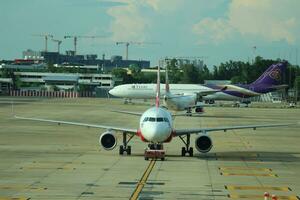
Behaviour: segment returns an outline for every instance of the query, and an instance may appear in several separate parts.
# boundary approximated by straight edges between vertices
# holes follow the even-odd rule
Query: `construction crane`
[[[126,46],[125,55],[126,60],[128,60],[128,53],[129,45],[136,44],[136,45],[151,44],[159,44],[161,43],[149,42],[134,42],[130,41],[132,42],[116,42],[116,45],[119,45],[124,44]]]
[[[48,50],[48,38],[53,38],[53,36],[54,35],[50,34],[46,33],[48,34],[34,34],[31,36],[40,37],[44,37],[45,41],[45,52],[49,51]]]
[[[62,42],[62,40],[52,39],[53,42],[56,42],[58,47],[57,51],[59,54],[60,50],[60,46]]]
[[[72,38],[74,39],[74,53],[76,56],[77,46],[77,42],[78,38],[93,38],[91,39],[97,38],[101,38],[106,36],[77,36],[71,35],[67,35],[63,37],[65,38],[63,39]]]

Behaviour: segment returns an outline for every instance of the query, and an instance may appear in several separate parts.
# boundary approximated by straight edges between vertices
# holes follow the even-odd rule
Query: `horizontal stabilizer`
[[[273,89],[278,89],[276,90],[280,89],[284,89],[288,87],[288,85],[270,85],[272,86],[268,86],[268,88]]]

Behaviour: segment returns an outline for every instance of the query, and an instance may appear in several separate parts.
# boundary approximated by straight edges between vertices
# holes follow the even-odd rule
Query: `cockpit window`
[[[152,117],[145,117],[143,121],[144,122],[150,121],[151,122],[168,122],[169,124],[169,122],[168,118],[164,118],[160,117],[156,118]]]
[[[155,118],[150,117],[149,120],[151,122],[155,122],[156,121]]]
[[[165,120],[162,118],[157,118],[157,122],[163,122]]]

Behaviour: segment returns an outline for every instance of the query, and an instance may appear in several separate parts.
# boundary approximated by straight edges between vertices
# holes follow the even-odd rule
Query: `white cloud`
[[[201,38],[208,38],[215,43],[218,43],[226,39],[230,39],[235,33],[240,33],[243,37],[252,36],[260,37],[268,41],[275,41],[284,40],[291,44],[295,44],[295,42],[299,40],[300,24],[296,19],[300,19],[300,12],[297,10],[300,5],[300,1],[296,0],[288,0],[284,1],[278,0],[232,0],[229,6],[229,9],[226,17],[216,19],[206,18],[195,24],[192,30],[196,34]],[[199,42],[203,42],[200,38]]]
[[[142,4],[146,4],[150,6],[153,9],[158,12],[162,13],[166,13],[170,12],[175,11],[181,6],[185,3],[184,2],[183,0],[140,0],[139,2]]]
[[[113,41],[143,41],[147,39],[147,33],[150,28],[151,24],[153,23],[151,17],[147,13],[143,13],[144,9],[150,8],[156,13],[168,13],[177,10],[184,1],[180,0],[113,0],[110,2],[118,2],[121,6],[113,6],[107,9],[107,12],[113,19],[110,25],[110,31],[112,35],[110,39]]]
[[[215,19],[209,18],[205,18],[198,23],[193,26],[193,32],[197,34],[199,36],[198,41],[201,45],[202,44],[209,42],[213,42],[214,44],[218,44],[232,37],[234,32],[234,28],[229,25],[227,20],[219,19],[213,20]]]
[[[142,16],[141,11],[140,13],[139,5],[134,1],[126,0],[121,1],[127,4],[125,5],[119,6],[115,6],[108,9],[107,12],[109,15],[113,17],[113,19],[110,25],[110,30],[112,33],[111,40],[116,41],[143,41],[145,38],[145,31],[148,23],[146,18]]]

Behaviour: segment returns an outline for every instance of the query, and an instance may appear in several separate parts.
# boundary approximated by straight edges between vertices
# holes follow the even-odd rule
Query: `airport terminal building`
[[[0,67],[1,73],[4,78],[0,79],[1,94],[18,94],[25,91],[45,91],[54,92],[58,91],[77,92],[83,96],[107,96],[108,90],[114,87],[116,81],[120,81],[110,73],[113,68],[127,68],[130,66],[136,66],[141,69],[150,68],[150,61],[138,60],[123,60],[121,56],[113,56],[109,59],[106,59],[104,54],[102,55],[102,59],[98,59],[96,55],[75,55],[75,51],[67,51],[66,54],[61,54],[57,52],[34,51],[29,49],[30,50],[23,51],[23,58],[10,61],[3,61]]]

